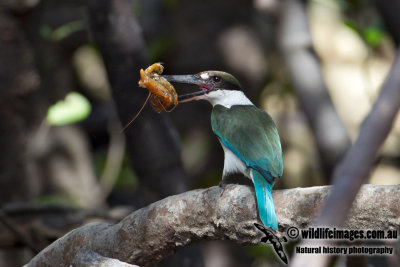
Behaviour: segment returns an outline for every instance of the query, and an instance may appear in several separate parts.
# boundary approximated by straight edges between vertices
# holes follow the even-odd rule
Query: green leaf
[[[39,27],[39,32],[40,36],[44,38],[45,39],[49,40],[51,39],[52,29],[47,25],[43,25]]]
[[[65,38],[74,33],[85,29],[85,25],[83,21],[79,20],[75,20],[77,21],[72,21],[59,27],[54,30],[51,29],[49,25],[44,25],[40,26],[39,31],[40,35],[44,38],[48,40],[55,41],[59,41]]]
[[[361,35],[362,31],[363,31],[356,22],[350,19],[345,19],[347,18],[343,19],[343,21],[344,25],[358,34]]]
[[[61,205],[67,207],[79,207],[79,204],[77,198],[72,195],[65,193],[60,193],[58,194],[54,194],[44,195],[40,196],[35,199],[34,198],[34,202],[43,204],[47,204],[52,205],[50,204],[57,205]]]
[[[50,125],[58,126],[70,124],[78,122],[84,120],[90,114],[91,108],[90,102],[82,95],[76,92],[71,92],[66,95],[65,100],[59,101],[48,109],[47,117],[47,121],[48,121]]]
[[[364,30],[363,36],[365,40],[369,45],[373,47],[377,47],[381,42],[383,38],[384,34],[382,30],[376,27],[369,27]]]
[[[79,21],[73,21],[59,27],[52,32],[51,39],[55,41],[58,41],[74,33],[84,29],[85,27],[85,23],[84,25],[83,21],[77,20]]]

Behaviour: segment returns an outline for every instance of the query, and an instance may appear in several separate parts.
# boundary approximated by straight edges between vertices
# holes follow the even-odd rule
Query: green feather
[[[272,118],[265,112],[252,105],[236,105],[229,108],[220,105],[216,105],[212,111],[211,122],[214,133],[221,139],[223,143],[228,144],[235,154],[246,163],[247,166],[260,172],[265,177],[269,177],[264,173],[269,173],[272,178],[278,178],[282,176],[283,170],[282,151],[278,132]]]

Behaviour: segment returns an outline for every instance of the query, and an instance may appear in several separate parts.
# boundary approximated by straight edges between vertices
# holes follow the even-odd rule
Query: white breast
[[[243,174],[250,179],[252,179],[249,172],[248,173],[247,167],[244,162],[240,159],[228,148],[220,141],[222,147],[224,151],[224,163],[223,176],[223,180],[228,174],[237,173],[241,173]]]

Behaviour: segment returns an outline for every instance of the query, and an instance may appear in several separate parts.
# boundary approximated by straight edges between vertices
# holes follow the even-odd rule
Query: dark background
[[[336,165],[357,135],[362,120],[367,115],[391,64],[400,39],[400,1],[278,1],[270,0],[238,1],[151,0],[31,1],[5,0],[0,3],[0,201],[0,266],[20,266],[51,242],[70,230],[92,220],[117,221],[131,211],[167,196],[192,189],[210,187],[220,182],[223,166],[223,152],[210,127],[211,106],[205,102],[181,103],[173,112],[157,114],[147,105],[137,120],[122,133],[121,128],[138,112],[147,95],[146,89],[137,87],[140,70],[155,62],[164,62],[165,74],[190,74],[212,69],[230,72],[239,79],[246,94],[255,104],[269,113],[277,124],[283,147],[285,168],[282,180],[276,183],[275,189],[331,184],[330,177]],[[206,242],[181,251],[159,265],[164,266],[273,266],[281,264],[267,246],[241,247],[224,242]],[[400,180],[400,123],[398,119],[381,151],[370,179],[373,184],[398,184]],[[88,116],[80,113],[73,102],[57,122],[48,122],[49,107],[64,98],[71,92],[77,92],[88,101],[91,111]],[[77,112],[79,118],[66,123],[73,112]],[[235,182],[244,182],[242,177],[236,177]]]

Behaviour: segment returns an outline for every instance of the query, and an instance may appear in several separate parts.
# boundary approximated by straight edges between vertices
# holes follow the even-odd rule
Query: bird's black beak
[[[200,89],[201,90],[190,93],[181,95],[178,95],[178,101],[181,102],[189,101],[195,98],[195,97],[203,95],[207,93],[211,88],[209,88],[207,84],[198,74],[193,74],[195,75],[162,75],[162,77],[166,79],[169,82],[177,83],[181,83],[197,85]]]

